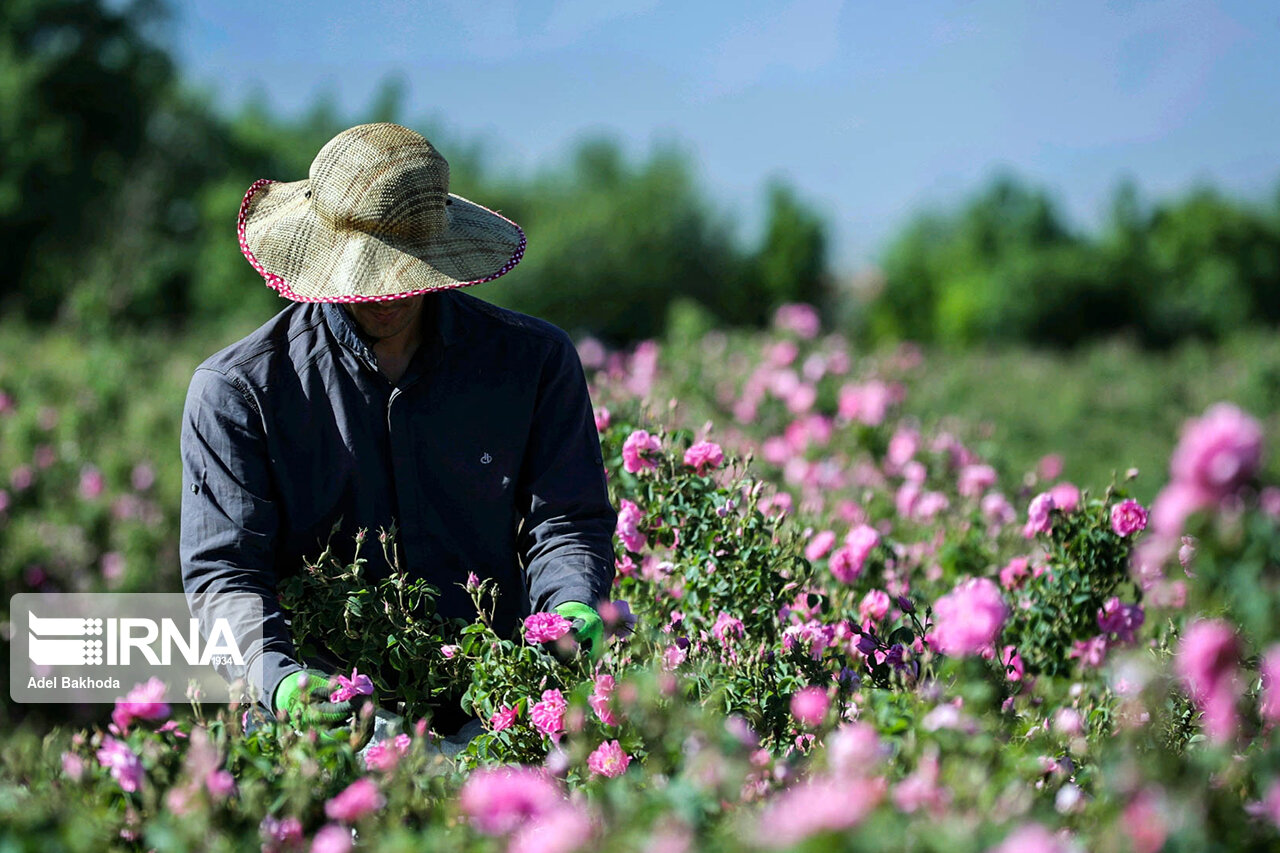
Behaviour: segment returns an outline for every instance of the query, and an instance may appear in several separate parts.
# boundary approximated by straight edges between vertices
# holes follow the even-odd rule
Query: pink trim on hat
[[[527,241],[524,231],[514,222],[493,211],[488,211],[514,226],[520,234],[520,241],[512,256],[496,273],[481,279],[385,295],[355,295],[331,297],[302,296],[291,289],[282,277],[267,272],[248,247],[246,236],[246,215],[250,200],[259,189],[276,181],[269,179],[259,179],[252,184],[243,199],[240,207],[237,224],[238,240],[242,254],[264,279],[267,285],[284,297],[297,302],[334,302],[341,303],[386,301],[420,295],[426,293],[475,285],[491,281],[507,273],[519,263],[526,249]]]

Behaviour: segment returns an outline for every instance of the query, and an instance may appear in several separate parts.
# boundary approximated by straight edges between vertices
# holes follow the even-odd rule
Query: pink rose
[[[615,688],[615,680],[612,675],[602,674],[595,677],[594,690],[588,700],[589,704],[603,724],[609,726],[614,726],[618,724],[618,720],[611,707],[612,701],[612,695]]]
[[[382,741],[368,747],[364,754],[366,767],[383,772],[388,772],[393,769],[398,762],[399,758],[407,753],[411,743],[408,734],[401,733],[390,741]]]
[[[1261,462],[1263,447],[1263,433],[1259,423],[1235,406],[1227,403],[1219,403],[1210,407],[1200,419],[1190,420],[1184,425],[1179,443],[1171,457],[1170,472],[1173,480],[1191,486],[1212,499],[1219,500],[1235,490],[1255,474]]]
[[[859,619],[864,623],[868,621],[878,622],[884,618],[887,613],[891,603],[888,594],[882,590],[876,589],[868,592],[863,598],[859,606]]]
[[[621,499],[617,519],[616,533],[626,549],[633,553],[639,553],[647,543],[645,535],[639,531],[639,525],[645,515],[636,504],[626,499]]]
[[[1053,499],[1053,507],[1065,514],[1069,514],[1075,511],[1079,505],[1080,493],[1079,488],[1069,482],[1062,482],[1052,487],[1049,492]]]
[[[360,673],[354,668],[350,678],[340,674],[334,676],[339,684],[338,688],[331,693],[330,698],[331,702],[343,702],[351,699],[359,695],[371,695],[374,691],[374,686],[369,676]]]
[[[123,792],[137,792],[145,778],[145,772],[138,757],[126,744],[108,735],[104,737],[102,747],[96,752],[100,766],[109,768],[111,776],[116,780]]]
[[[931,645],[946,655],[960,656],[978,653],[994,643],[1009,613],[998,586],[988,578],[974,578],[961,583],[950,592],[938,599],[934,606]]]
[[[1037,465],[1037,473],[1040,479],[1045,480],[1052,480],[1056,479],[1061,475],[1063,468],[1063,457],[1059,454],[1048,454],[1040,459]]]
[[[544,816],[561,806],[566,801],[559,789],[543,770],[520,766],[509,766],[497,768],[482,768],[471,772],[459,793],[458,801],[461,811],[470,818],[477,830],[488,835],[504,835]]]
[[[594,419],[598,432],[603,433],[609,426],[611,422],[611,414],[609,409],[603,406],[594,409]]]
[[[968,465],[961,469],[958,480],[958,491],[962,496],[970,498],[978,498],[996,483],[997,477],[995,470],[989,465],[981,464]]]
[[[494,713],[490,719],[490,726],[492,731],[497,732],[502,731],[514,725],[519,715],[519,707],[518,706],[504,706]]]
[[[1028,511],[1028,519],[1023,530],[1024,537],[1029,539],[1038,534],[1048,533],[1051,528],[1051,511],[1055,508],[1054,497],[1048,492],[1038,494],[1031,502]]]
[[[541,612],[529,615],[524,621],[524,636],[527,643],[536,644],[555,641],[568,634],[573,624],[564,617],[554,613]]]
[[[1103,664],[1108,648],[1108,637],[1104,634],[1084,641],[1075,641],[1072,648],[1067,655],[1067,659],[1079,659],[1082,665],[1096,669]]]
[[[567,708],[567,703],[559,689],[549,689],[542,693],[541,700],[530,707],[530,719],[537,731],[554,739],[564,730],[564,715]]]
[[[781,331],[789,331],[794,333],[799,337],[807,340],[815,338],[820,330],[820,320],[816,309],[811,305],[804,303],[788,303],[780,306],[776,309],[773,320],[774,327]]]
[[[1119,536],[1125,537],[1145,529],[1148,521],[1147,511],[1136,500],[1127,499],[1112,507],[1110,518],[1111,529]]]
[[[724,645],[730,645],[735,641],[743,638],[745,631],[743,621],[722,611],[717,618],[712,630],[713,635]]]
[[[625,470],[630,473],[637,473],[645,469],[656,469],[657,465],[650,457],[661,455],[661,446],[657,437],[650,435],[646,430],[636,430],[625,440],[622,453]]]
[[[89,465],[82,470],[79,486],[80,496],[86,500],[93,500],[101,496],[105,488],[105,478],[96,467]]]
[[[134,686],[125,697],[117,700],[112,715],[113,721],[122,734],[126,731],[134,719],[152,720],[165,719],[171,712],[170,706],[162,700],[166,687],[164,683],[153,676],[146,683]]]
[[[831,556],[829,567],[833,575],[843,583],[851,583],[861,575],[870,554],[880,543],[880,535],[873,527],[863,524],[852,529],[846,537],[845,544]]]
[[[1209,499],[1206,493],[1192,485],[1175,481],[1169,483],[1159,492],[1152,505],[1149,519],[1155,534],[1172,540],[1180,535],[1188,517],[1209,506]]]
[[[811,837],[823,833],[842,832],[862,822],[882,801],[885,789],[884,779],[860,777],[834,778],[818,776],[799,782],[775,795],[759,818],[756,828],[756,839],[761,845],[773,848],[790,848]]]
[[[295,845],[300,845],[303,839],[303,829],[300,820],[294,816],[290,816],[280,819],[267,815],[260,823],[260,833],[266,840],[275,842],[281,847],[288,849]],[[264,848],[273,850],[279,848],[265,845]]]
[[[891,473],[900,469],[910,461],[919,450],[921,438],[920,433],[916,429],[905,427],[900,427],[891,438],[886,453],[886,469]]]
[[[1276,644],[1269,647],[1263,655],[1260,667],[1261,671],[1262,691],[1259,710],[1261,718],[1270,724],[1280,723],[1280,644]]]
[[[722,449],[718,444],[707,441],[702,441],[694,444],[685,452],[683,461],[686,466],[694,468],[698,475],[704,475],[709,468],[718,468],[723,464],[724,456]]]
[[[325,814],[331,820],[347,823],[355,822],[385,805],[385,798],[381,795],[375,782],[370,777],[361,777],[325,804]]]
[[[617,739],[600,744],[588,757],[588,767],[594,774],[612,778],[622,775],[626,770],[630,762],[630,757],[621,747]]]
[[[313,839],[310,853],[349,853],[353,847],[352,830],[336,824],[327,824],[318,831]]]
[[[1238,643],[1234,632],[1228,624],[1219,620],[1197,620],[1189,626],[1183,635],[1175,659],[1175,668],[1195,703],[1203,712],[1206,732],[1211,739],[1219,743],[1225,743],[1234,737],[1239,723],[1236,704],[1242,691],[1241,682],[1237,669],[1239,654]]]
[[[1007,590],[1014,590],[1020,587],[1026,578],[1030,576],[1030,572],[1028,568],[1028,559],[1024,557],[1017,557],[1010,560],[1008,564],[1000,570],[999,576],[1001,585]]]
[[[837,538],[835,532],[830,530],[823,530],[816,534],[807,545],[805,551],[806,559],[812,562],[822,558],[830,552]]]
[[[1010,833],[1000,845],[991,849],[988,853],[1066,853],[1070,848],[1047,829],[1040,824],[1032,823],[1022,826]]]
[[[998,527],[1012,523],[1016,517],[1014,509],[1005,496],[998,492],[990,492],[982,498],[980,506],[983,516],[989,524],[994,525]]]
[[[810,728],[815,728],[823,723],[830,704],[826,691],[819,687],[811,686],[802,689],[792,696],[790,702],[790,710],[792,715],[800,724]]]

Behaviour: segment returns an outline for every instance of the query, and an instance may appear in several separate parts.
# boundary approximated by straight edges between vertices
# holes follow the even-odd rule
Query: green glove
[[[604,653],[604,626],[602,618],[595,609],[583,603],[576,602],[566,602],[554,608],[555,613],[571,621],[573,634],[580,647],[590,654],[593,660],[598,660]]]
[[[273,706],[276,711],[283,710],[297,728],[315,728],[322,737],[337,740],[349,740],[351,733],[349,724],[358,714],[363,705],[374,700],[370,695],[359,695],[341,702],[333,702],[330,697],[338,686],[328,674],[314,670],[305,670],[286,676],[277,686],[273,699]],[[372,725],[368,725],[352,746],[359,750],[372,732]]]

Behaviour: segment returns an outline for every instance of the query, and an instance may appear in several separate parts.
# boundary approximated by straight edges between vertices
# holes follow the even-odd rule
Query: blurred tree
[[[827,236],[824,222],[817,214],[802,205],[793,189],[779,181],[773,181],[768,188],[768,212],[763,242],[750,261],[751,296],[737,304],[725,306],[726,319],[760,325],[768,320],[779,305],[790,302],[803,302],[825,307],[828,297]]]
[[[510,277],[477,295],[579,331],[590,331],[616,343],[658,335],[663,329],[671,300],[682,295],[698,302],[722,319],[743,300],[742,277],[744,261],[732,241],[727,226],[713,214],[696,187],[686,155],[671,146],[659,147],[638,168],[627,164],[616,141],[596,139],[580,144],[567,167],[542,173],[526,184],[491,196],[497,202],[508,199],[507,211],[526,228],[529,238],[528,256]]]
[[[1213,188],[1199,187],[1183,200],[1159,207],[1153,216],[1148,240],[1153,283],[1146,306],[1150,340],[1165,345],[1190,334],[1221,339],[1256,321],[1274,323],[1280,320],[1280,228],[1262,212],[1224,198]]]
[[[34,318],[49,319],[54,315],[72,279],[56,274],[34,274],[37,261],[51,262],[79,252],[105,217],[106,200],[122,181],[138,178],[130,171],[145,142],[147,124],[173,77],[172,62],[147,34],[163,20],[163,8],[156,2],[137,0],[117,10],[95,0],[8,0],[0,6],[0,133],[0,226],[6,235],[0,243],[0,263],[8,272],[0,290],[0,300]]]
[[[941,340],[962,344],[992,337],[1029,338],[1030,325],[1040,328],[1044,324],[1032,317],[1036,307],[1015,302],[1038,298],[1047,267],[1058,271],[1049,277],[1061,283],[1061,255],[1057,255],[1038,270],[1033,255],[1077,246],[1079,241],[1069,233],[1047,193],[1027,186],[1010,172],[996,172],[985,188],[953,214],[927,213],[914,218],[900,236],[890,243],[883,259],[885,286],[881,298],[872,310],[870,329],[876,337],[908,337],[920,340]]]

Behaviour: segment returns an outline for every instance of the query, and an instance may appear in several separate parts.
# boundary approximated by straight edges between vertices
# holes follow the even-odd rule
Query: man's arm
[[[615,569],[612,539],[616,525],[616,511],[609,501],[600,445],[583,367],[571,341],[564,334],[544,365],[520,482],[524,522],[519,545],[525,563],[532,612],[549,611],[566,602],[578,601],[593,607],[609,597]]]
[[[274,564],[279,517],[272,495],[268,459],[261,418],[249,399],[221,372],[201,367],[193,376],[185,405],[181,435],[183,474],[180,550],[183,584],[194,614],[204,626],[215,616],[228,615],[219,605],[219,593],[250,593],[262,599],[262,625],[232,625],[248,671],[231,673],[234,677],[245,676],[268,708],[279,681],[300,669],[277,594]]]

